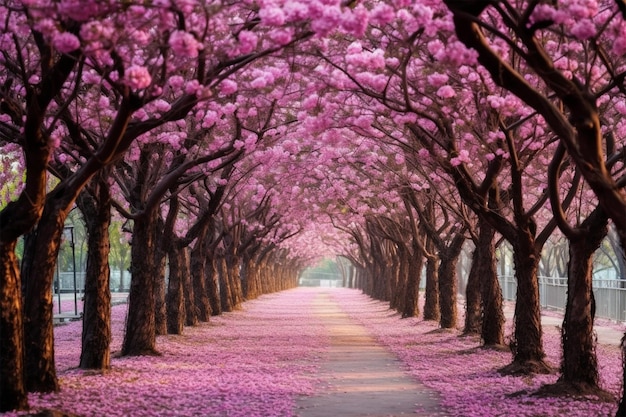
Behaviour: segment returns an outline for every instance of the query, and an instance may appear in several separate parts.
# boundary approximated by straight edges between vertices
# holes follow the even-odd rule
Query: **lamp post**
[[[74,298],[75,314],[78,317],[78,308],[77,285],[76,262],[75,250],[74,233],[73,234],[74,225],[64,226],[64,233],[69,234],[69,242],[72,252],[73,281]]]
[[[58,307],[58,313],[61,314],[62,312],[62,307],[61,302],[62,304],[61,293],[61,282],[60,271],[59,262],[57,262],[57,267],[56,286],[56,290],[58,302],[57,301]]]

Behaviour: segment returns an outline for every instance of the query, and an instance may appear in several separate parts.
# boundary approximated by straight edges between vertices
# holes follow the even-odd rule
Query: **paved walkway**
[[[331,339],[331,348],[321,366],[319,377],[323,380],[318,395],[300,398],[297,404],[297,417],[349,417],[374,416],[378,417],[415,416],[427,417],[446,416],[439,406],[438,394],[415,381],[405,370],[401,362],[368,334],[366,329],[343,313],[327,294],[321,293],[316,301],[316,312],[326,323]]]

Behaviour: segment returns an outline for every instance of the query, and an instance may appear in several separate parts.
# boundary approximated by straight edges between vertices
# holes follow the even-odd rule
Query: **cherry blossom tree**
[[[59,98],[58,111],[52,120],[60,127],[51,135],[56,140],[67,137],[88,143],[94,153],[85,161],[78,159],[72,175],[62,182],[50,196],[44,222],[40,222],[36,236],[28,250],[33,254],[26,265],[25,276],[33,276],[41,264],[46,270],[40,282],[30,279],[26,280],[28,323],[34,327],[26,332],[33,350],[29,356],[38,372],[29,372],[40,390],[56,389],[51,342],[51,311],[47,288],[56,248],[63,222],[69,208],[89,179],[101,168],[119,158],[137,137],[167,122],[181,118],[217,84],[258,57],[272,53],[295,41],[311,36],[313,30],[322,35],[338,27],[354,32],[361,30],[361,18],[365,13],[364,8],[346,9],[338,2],[322,7],[321,3],[302,4],[302,8],[283,9],[273,4],[261,9],[248,5],[206,5],[182,2],[165,2],[153,5],[105,3],[78,5],[68,0],[59,6],[30,2],[27,10],[20,4],[9,14],[22,20],[28,11],[32,17],[32,37],[28,38],[29,31],[13,31],[15,20],[8,21],[7,33],[25,34],[25,39],[35,39],[44,58],[53,57],[53,50],[61,54],[58,62],[47,60],[44,69],[52,74],[21,80],[27,86],[40,79],[50,83],[39,103],[39,119],[43,120],[44,112],[74,68],[78,68],[74,79],[74,87],[63,91],[63,98]],[[191,65],[197,70],[179,94],[174,96],[169,109],[152,118],[139,115],[131,122],[134,112],[160,95],[172,75],[185,70]],[[87,129],[73,130],[85,120],[78,112],[86,102],[75,98],[85,97],[99,86],[108,91],[108,103],[97,102],[99,106],[115,110],[105,118],[97,118],[105,125],[99,127],[100,136]],[[37,207],[39,199],[31,192],[36,171],[30,162],[30,155],[26,155],[27,169],[26,193]],[[25,107],[13,106],[12,116],[18,120]],[[152,27],[155,20],[159,22],[158,30],[144,31],[144,22]],[[39,161],[48,161],[49,149],[44,146]],[[39,176],[34,188],[42,190],[43,176]],[[34,309],[36,299],[42,299],[44,308]],[[200,28],[200,32],[187,32],[187,25]],[[21,38],[14,37],[16,50],[21,48]],[[46,163],[38,163],[37,170],[45,172]],[[32,212],[36,221],[40,209],[22,211]],[[89,143],[92,138],[105,138],[103,142]],[[232,22],[232,30],[222,30],[228,22]],[[209,34],[224,35],[221,39],[209,38]],[[29,125],[37,132],[42,123]],[[22,71],[18,74],[30,76],[31,71]],[[232,83],[225,83],[225,88],[237,87]],[[14,229],[21,234],[29,228]],[[6,100],[12,106],[19,100]],[[73,107],[61,101],[78,103]],[[84,85],[90,87],[85,91],[77,86]],[[132,31],[133,35],[126,36],[125,29]],[[332,14],[336,19],[327,19],[327,13]],[[84,64],[76,66],[79,56]],[[11,80],[4,85],[9,91]],[[54,17],[62,24],[54,25]],[[259,33],[265,37],[260,42]],[[12,285],[19,288],[14,279]]]
[[[535,213],[543,207],[548,193],[538,193],[530,204],[524,200],[532,195],[523,192],[525,186],[535,188],[534,184],[524,185],[523,171],[540,148],[529,146],[529,138],[535,134],[533,119],[515,138],[509,130],[517,129],[518,125],[507,126],[508,121],[514,121],[516,111],[524,122],[531,112],[523,106],[518,106],[512,96],[499,97],[497,87],[486,85],[484,75],[471,69],[475,56],[458,42],[443,43],[443,37],[450,38],[451,34],[443,34],[451,26],[448,14],[435,14],[436,6],[419,5],[415,7],[413,15],[404,13],[413,31],[409,32],[405,27],[389,25],[390,20],[381,20],[381,27],[368,43],[353,42],[346,56],[328,57],[333,66],[345,74],[346,83],[371,98],[375,98],[387,107],[396,121],[409,127],[408,135],[416,152],[423,158],[429,156],[436,159],[438,165],[453,178],[466,204],[480,216],[484,216],[515,246],[519,299],[529,303],[530,309],[519,303],[515,338],[520,338],[516,345],[514,364],[528,364],[533,370],[535,364],[545,371],[549,368],[542,365],[541,330],[539,320],[538,288],[536,282],[536,269],[541,247],[556,225],[551,223],[537,235]],[[479,120],[466,118],[470,107],[483,116]],[[397,55],[384,59],[381,46]],[[471,154],[484,156],[484,165],[479,164],[480,159],[470,158]],[[510,163],[511,168],[504,172],[505,163]],[[426,32],[425,22],[433,29]],[[473,178],[465,184],[463,178]],[[484,119],[484,124],[475,123]]]
[[[56,55],[52,44],[36,21],[27,19],[27,9],[24,4],[2,5],[4,16],[2,28],[3,51],[2,70],[2,145],[13,144],[13,153],[22,152],[25,171],[24,183],[17,198],[4,207],[0,214],[0,305],[3,313],[0,322],[0,331],[3,336],[0,345],[0,411],[27,408],[27,400],[23,370],[24,358],[22,306],[20,289],[22,285],[15,250],[18,238],[32,229],[42,215],[46,192],[47,166],[53,147],[49,129],[54,124],[47,117],[49,109],[68,81],[78,61],[78,54]],[[61,27],[74,32],[77,28],[69,21]]]
[[[445,1],[453,13],[456,32],[459,39],[477,52],[479,61],[490,73],[494,81],[510,91],[536,110],[545,120],[566,150],[595,194],[601,207],[614,222],[623,244],[626,236],[625,212],[626,202],[621,191],[624,186],[621,165],[613,167],[606,156],[608,132],[620,125],[610,118],[603,118],[598,105],[604,101],[623,100],[624,30],[626,23],[618,11],[615,2],[595,2],[564,1],[553,4],[525,3],[516,7],[506,1],[496,2],[473,1],[469,2]],[[622,399],[617,415],[624,414],[626,402]],[[509,64],[511,57],[521,64],[517,68]],[[584,57],[581,65],[573,60]],[[542,86],[536,89],[531,80]]]

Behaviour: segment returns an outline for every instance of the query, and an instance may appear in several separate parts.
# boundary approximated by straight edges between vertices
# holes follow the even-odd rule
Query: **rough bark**
[[[415,255],[409,258],[408,271],[405,292],[404,308],[402,312],[402,317],[417,317],[419,314],[419,289],[421,278],[421,273],[424,259],[421,255]]]
[[[438,270],[439,258],[431,254],[427,259],[426,272],[425,303],[423,316],[425,320],[439,321],[440,316],[439,301],[439,287]]]
[[[182,276],[184,269],[181,264],[185,261],[182,258],[182,249],[173,243],[168,250],[169,268],[169,273],[168,286],[166,298],[167,324],[167,334],[182,334],[185,323],[185,308],[183,284],[183,278]]]
[[[131,283],[128,301],[128,310],[125,335],[121,352],[122,356],[132,356],[156,353],[155,309],[154,296],[154,286],[155,268],[153,255],[155,248],[155,232],[157,217],[156,210],[152,209],[147,211],[141,216],[134,220],[132,245],[131,246]]]
[[[87,245],[88,249],[85,279],[82,338],[80,364],[80,369],[91,369],[104,370],[110,368],[111,316],[111,304],[109,255],[110,251],[109,228],[111,217],[111,198],[109,186],[104,176],[93,178],[88,190],[83,191],[77,200],[77,204],[83,215],[87,231]]]
[[[191,253],[190,260],[191,278],[192,278],[194,298],[194,303],[197,310],[197,317],[200,322],[208,322],[212,312],[207,290],[206,263],[207,263],[206,248],[204,244],[205,240],[204,236],[200,236],[197,240]]]
[[[539,255],[533,244],[533,239],[530,232],[524,234],[520,233],[517,241],[511,242],[513,247],[513,254],[517,284],[515,311],[515,327],[513,337],[511,341],[511,348],[514,356],[512,363],[500,370],[504,373],[517,374],[540,373],[549,373],[553,370],[544,362],[545,354],[543,348],[541,320],[537,271],[539,259]]]
[[[166,241],[163,237],[163,220],[159,217],[157,221],[156,236],[156,242],[159,243],[155,245],[153,259],[155,271],[154,278],[153,296],[154,300],[154,311],[155,331],[156,335],[163,335],[167,334],[167,322],[166,299],[166,277],[167,261],[166,250],[164,246]]]
[[[595,336],[593,330],[594,303],[592,282],[593,260],[593,255],[608,232],[606,215],[597,211],[590,215],[583,224],[589,222],[586,233],[581,234],[574,239],[570,239],[568,271],[568,287],[566,309],[562,329],[562,339],[563,355],[561,363],[561,377],[558,381],[593,390],[598,389],[599,377],[597,359],[595,351]]]
[[[194,326],[198,324],[198,310],[195,303],[195,298],[194,289],[192,282],[190,268],[190,255],[187,247],[181,248],[180,257],[181,278],[183,286],[183,292],[185,307],[185,325],[190,326]]]
[[[404,309],[405,296],[408,277],[408,262],[409,264],[408,253],[402,245],[398,245],[397,256],[397,270],[392,289],[390,304],[390,308],[402,313]]]
[[[253,258],[248,255],[244,255],[242,265],[242,271],[241,271],[243,286],[243,296],[245,300],[249,300],[253,299],[258,298],[261,292],[259,282],[259,274],[258,261],[256,266]]]
[[[495,254],[495,231],[491,225],[483,218],[479,218],[479,237],[475,254],[475,260],[479,265],[477,274],[480,278],[481,304],[482,313],[481,316],[481,337],[485,346],[499,346],[504,344],[504,327],[505,319],[503,309],[503,298],[497,274],[497,262]]]
[[[230,279],[229,279],[227,266],[224,257],[217,258],[217,265],[219,280],[220,297],[221,311],[225,312],[229,312],[233,311],[232,296],[232,291],[230,287]]]
[[[479,272],[481,259],[479,258],[480,252],[478,248],[476,247],[473,252],[470,270],[468,276],[467,285],[465,291],[465,320],[463,332],[465,334],[478,334],[480,333],[482,317],[481,312],[481,281],[482,277]]]
[[[622,368],[622,393],[621,398],[619,402],[618,408],[616,412],[615,417],[626,417],[626,332],[621,341],[620,346],[621,350]]]
[[[22,267],[24,310],[25,381],[27,392],[57,392],[59,388],[55,367],[53,323],[53,307],[52,292],[55,270],[65,221],[68,211],[63,188],[59,188],[47,198],[43,214],[34,232],[30,234],[25,244]]]
[[[456,266],[465,238],[462,234],[457,234],[449,244],[446,250],[440,251],[439,280],[440,326],[444,329],[451,329],[456,328],[458,319],[457,298],[457,279]]]
[[[217,267],[217,261],[214,256],[210,256],[207,260],[206,267],[206,273],[207,293],[209,301],[211,308],[211,315],[220,315],[222,311],[219,284],[219,273]]]
[[[233,310],[239,308],[243,300],[242,286],[240,276],[240,257],[227,254],[225,258],[226,258],[226,270],[227,276],[226,278],[229,282],[229,287],[230,291],[229,294]]]
[[[23,375],[24,363],[23,330],[20,286],[20,275],[17,266],[18,262],[15,253],[16,241],[0,243],[0,340],[3,340],[0,344],[0,412],[12,410],[23,410],[28,408],[28,404]]]
[[[402,261],[400,260],[397,252],[393,253],[386,252],[389,259],[389,267],[386,272],[385,289],[388,299],[387,301],[392,302],[395,294],[399,287],[401,278],[400,278],[402,266]]]

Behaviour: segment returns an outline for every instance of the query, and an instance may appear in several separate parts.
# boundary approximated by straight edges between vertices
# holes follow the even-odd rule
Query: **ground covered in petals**
[[[615,414],[617,400],[607,403],[588,398],[548,398],[532,395],[541,385],[556,382],[557,375],[526,377],[501,376],[495,370],[511,362],[511,353],[477,348],[480,342],[474,337],[462,337],[460,331],[440,331],[436,323],[416,318],[402,319],[383,302],[374,301],[357,290],[300,288],[247,301],[240,310],[212,318],[211,322],[185,329],[184,335],[159,336],[156,343],[161,356],[121,357],[115,355],[121,348],[126,305],[113,306],[112,370],[104,373],[79,370],[81,321],[55,327],[56,362],[62,390],[58,393],[45,395],[30,394],[29,399],[33,413],[47,408],[79,416],[203,416],[207,417],[264,416],[294,416],[297,397],[323,389],[315,375],[329,347],[329,334],[321,316],[313,311],[313,304],[320,291],[329,294],[347,314],[361,324],[404,363],[410,374],[423,384],[439,393],[446,413],[452,416],[475,417],[516,416],[611,416]],[[621,370],[619,346],[599,345],[597,349],[603,388],[617,396],[620,390]],[[548,362],[558,367],[560,353],[558,329],[544,327],[544,341]],[[0,416],[13,417],[18,413],[5,413]]]
[[[184,336],[158,336],[157,347],[162,356],[113,357],[111,370],[103,374],[75,369],[79,361],[81,322],[73,322],[55,328],[55,344],[57,368],[61,386],[61,393],[49,395],[29,395],[32,410],[52,409],[83,416],[286,416],[292,415],[297,396],[312,392],[319,357],[329,345],[323,326],[311,311],[311,303],[316,295],[304,289],[263,296],[258,300],[246,302],[242,310],[211,318],[211,322],[185,329]],[[126,306],[120,305],[113,308],[113,352],[119,351],[122,343]]]
[[[439,331],[437,323],[424,321],[420,318],[401,319],[399,315],[388,309],[388,303],[374,301],[357,291],[339,289],[332,293],[333,297],[350,316],[368,328],[375,336],[404,362],[414,377],[427,386],[438,391],[449,414],[454,416],[477,417],[515,416],[519,417],[578,416],[590,417],[615,415],[617,400],[608,403],[589,398],[585,399],[565,398],[543,398],[532,394],[542,385],[556,382],[558,375],[544,375],[528,377],[501,376],[496,370],[511,362],[511,353],[477,348],[478,339],[470,337],[462,337],[460,331]],[[599,345],[597,351],[602,387],[617,396],[621,386],[621,360],[618,346]],[[544,331],[544,345],[548,362],[557,368],[560,360],[560,337],[557,329],[546,327]],[[512,331],[509,322],[508,333]]]

